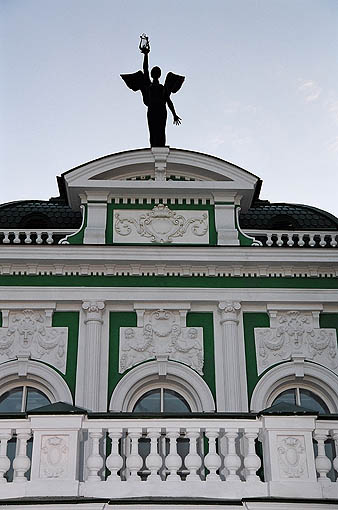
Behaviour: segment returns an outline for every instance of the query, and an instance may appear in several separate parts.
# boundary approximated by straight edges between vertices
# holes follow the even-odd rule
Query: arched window
[[[273,401],[272,405],[285,403],[288,404],[294,404],[319,413],[322,414],[329,414],[330,412],[329,408],[321,397],[312,391],[299,385],[291,387],[279,393]]]
[[[48,396],[40,389],[29,384],[24,384],[20,386],[14,386],[3,393],[0,397],[0,413],[26,412],[51,403],[51,398]]]
[[[164,386],[160,386],[160,387],[152,389],[143,394],[137,401],[133,408],[133,412],[140,413],[171,413],[169,412],[182,413],[191,412],[191,409],[184,397],[177,392]]]

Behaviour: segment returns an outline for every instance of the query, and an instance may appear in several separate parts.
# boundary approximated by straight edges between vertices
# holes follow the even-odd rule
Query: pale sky
[[[261,198],[276,202],[304,203],[324,209],[338,216],[337,184],[338,180],[338,0],[142,0],[0,0],[1,76],[0,92],[1,120],[0,170],[1,174],[0,203],[28,199],[47,199],[58,194],[55,176],[85,162],[115,152],[149,146],[145,108],[139,95],[126,87],[118,74],[135,72],[142,67],[142,57],[138,48],[140,33],[147,32],[151,42],[150,66],[160,65],[163,79],[168,71],[187,76],[182,88],[172,98],[183,125],[173,126],[170,112],[168,116],[167,143],[172,147],[198,151],[217,156],[244,168],[264,179]]]

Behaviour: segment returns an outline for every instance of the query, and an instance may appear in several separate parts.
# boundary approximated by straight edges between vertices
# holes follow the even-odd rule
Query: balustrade
[[[56,416],[44,417],[43,428],[50,421],[51,432],[42,428],[41,421],[34,422],[35,417],[24,419],[21,424],[12,427],[9,419],[0,420],[0,499],[8,495],[11,486],[20,483],[20,489],[26,491],[34,483],[64,481],[69,483],[69,470],[65,467],[76,458],[83,459],[76,461],[78,468],[70,472],[79,495],[108,493],[114,483],[116,497],[123,497],[131,491],[127,487],[138,483],[142,495],[149,484],[158,495],[170,496],[173,489],[181,494],[193,483],[197,494],[203,494],[205,483],[215,488],[216,497],[241,486],[244,492],[254,490],[256,494],[268,494],[267,486],[271,482],[284,484],[292,478],[292,485],[304,482],[305,457],[308,467],[308,482],[334,494],[338,493],[338,421],[296,417],[293,427],[308,419],[303,433],[301,428],[285,430],[285,418],[276,417],[267,419],[252,416],[248,419],[220,417],[198,418],[193,417],[151,419],[131,417],[91,417],[83,416],[76,446],[72,446],[76,455],[72,454],[71,445],[77,433],[66,421],[75,418],[63,416],[59,429],[55,432]],[[257,473],[261,467],[261,459],[257,454],[256,445],[259,438],[263,446],[265,481],[261,480]],[[27,444],[33,437],[33,451],[32,470],[30,473],[31,457]],[[312,421],[315,425],[313,431],[314,451],[311,444],[311,431],[308,425]],[[16,444],[14,459],[8,446],[14,440]],[[40,429],[35,429],[35,423],[40,423]],[[279,431],[279,420],[284,420]],[[7,483],[11,478],[13,471],[13,483]],[[250,488],[245,489],[246,484],[250,484]],[[310,434],[308,442],[306,434]]]
[[[253,229],[244,231],[246,234],[257,239],[257,240],[261,241],[262,245],[268,247],[311,247],[309,248],[317,247],[334,248],[338,246],[338,232],[328,231],[270,231],[261,231]]]
[[[46,230],[42,229],[37,230],[33,230],[11,229],[13,230],[0,231],[0,244],[35,244],[39,245],[44,244],[50,245],[53,244],[57,244],[64,237],[73,233],[75,229],[60,229]]]

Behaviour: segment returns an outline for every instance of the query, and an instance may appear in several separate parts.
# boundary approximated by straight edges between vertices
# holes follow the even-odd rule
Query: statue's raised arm
[[[173,104],[170,98],[170,95],[179,91],[184,81],[185,77],[169,72],[167,75],[164,86],[159,83],[159,79],[161,75],[161,69],[156,66],[151,69],[151,80],[149,74],[149,68],[148,55],[150,51],[150,46],[148,37],[142,33],[139,49],[144,54],[143,65],[143,71],[138,71],[132,74],[120,74],[128,87],[134,91],[141,91],[144,103],[148,108],[147,116],[150,135],[150,143],[151,147],[160,147],[165,146],[165,133],[167,114],[167,104],[173,115],[174,124],[179,125],[182,119],[177,115]]]

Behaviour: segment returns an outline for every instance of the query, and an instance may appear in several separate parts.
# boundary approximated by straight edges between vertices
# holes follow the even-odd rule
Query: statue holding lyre
[[[149,75],[149,67],[148,56],[150,49],[149,38],[142,33],[139,48],[144,57],[143,64],[143,70],[132,74],[120,74],[128,87],[134,91],[140,90],[142,94],[144,104],[148,107],[147,117],[150,136],[150,147],[164,147],[166,142],[165,133],[167,114],[167,110],[166,106],[168,106],[173,116],[173,122],[178,126],[181,122],[181,118],[177,115],[173,104],[170,98],[170,95],[177,92],[182,86],[185,77],[169,72],[166,77],[164,85],[159,84],[159,79],[161,75],[161,70],[158,66],[153,67]]]

